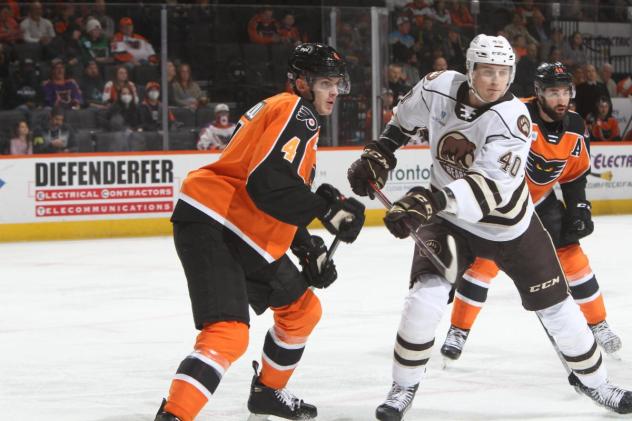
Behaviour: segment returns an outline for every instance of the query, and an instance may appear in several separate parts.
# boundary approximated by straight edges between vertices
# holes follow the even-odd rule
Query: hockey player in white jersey
[[[447,268],[456,268],[456,278],[447,280],[417,246],[413,258],[410,290],[405,302],[396,338],[393,366],[393,383],[385,401],[376,410],[376,418],[383,421],[401,420],[410,406],[425,372],[434,342],[436,328],[448,305],[453,284],[478,255],[493,260],[512,279],[520,294],[524,309],[535,311],[549,333],[554,339],[571,373],[569,379],[575,387],[599,404],[619,413],[632,413],[632,393],[609,384],[600,352],[579,308],[572,299],[551,240],[534,211],[525,180],[525,168],[531,140],[531,121],[526,106],[507,91],[515,75],[515,54],[505,38],[479,35],[471,42],[466,59],[467,75],[449,71],[431,73],[421,80],[399,103],[391,120],[378,140],[368,143],[361,156],[349,169],[348,176],[352,189],[356,194],[373,196],[373,183],[379,188],[384,187],[389,171],[396,166],[395,150],[419,135],[420,130],[427,129],[433,163],[429,188],[414,187],[387,211],[384,221],[390,232],[398,238],[406,238],[413,228]]]

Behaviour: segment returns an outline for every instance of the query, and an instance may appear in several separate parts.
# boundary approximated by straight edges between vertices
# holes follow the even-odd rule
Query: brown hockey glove
[[[338,236],[342,242],[351,243],[357,238],[365,220],[365,206],[355,198],[345,198],[336,188],[329,184],[323,184],[317,189],[316,193],[325,199],[329,205],[324,214],[319,218],[327,230],[331,233]]]
[[[441,191],[434,193],[428,189],[423,187],[413,187],[404,197],[393,203],[393,206],[387,212],[384,218],[384,222],[388,230],[397,238],[407,238],[411,232],[417,230],[418,226],[428,224],[433,216],[438,212],[445,209],[447,202],[445,196]]]
[[[397,161],[394,154],[381,145],[376,141],[372,141],[366,145],[360,159],[354,161],[348,171],[347,176],[353,192],[360,196],[369,196],[372,200],[374,197],[374,191],[370,184],[375,183],[378,189],[382,189],[387,181],[388,172],[396,166]]]

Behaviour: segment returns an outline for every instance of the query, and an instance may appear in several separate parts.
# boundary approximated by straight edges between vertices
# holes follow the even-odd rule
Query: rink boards
[[[0,241],[88,238],[169,234],[172,229],[168,219],[178,196],[180,183],[189,171],[213,162],[219,158],[218,152],[172,152],[91,154],[40,155],[25,157],[0,157]],[[591,147],[592,173],[588,181],[588,198],[592,201],[594,214],[632,213],[632,144],[624,142],[595,145]],[[387,196],[393,200],[399,197],[416,184],[428,185],[431,160],[429,148],[423,147],[408,147],[397,152],[398,164],[384,190]],[[346,195],[351,195],[346,178],[347,167],[360,155],[360,148],[321,148],[318,152],[318,166],[314,187],[325,182],[335,185]],[[379,225],[384,212],[379,202],[361,198],[367,207],[367,224]]]

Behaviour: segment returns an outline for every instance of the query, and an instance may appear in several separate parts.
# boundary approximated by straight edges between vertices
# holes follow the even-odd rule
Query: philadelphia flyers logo
[[[318,128],[318,122],[316,118],[310,109],[305,106],[301,106],[296,115],[297,120],[304,121],[308,130],[312,131],[316,131]]]

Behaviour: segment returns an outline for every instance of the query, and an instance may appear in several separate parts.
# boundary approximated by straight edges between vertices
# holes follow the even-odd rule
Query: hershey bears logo
[[[565,160],[548,160],[532,151],[530,151],[528,156],[526,168],[529,179],[539,185],[546,185],[556,180],[565,168],[567,161]]]
[[[473,143],[466,139],[462,133],[458,132],[450,132],[442,137],[438,143],[437,154],[437,159],[444,170],[454,179],[459,179],[463,177],[468,169],[472,164],[474,160],[474,155],[476,147]]]
[[[317,119],[316,118],[310,109],[305,106],[301,106],[296,115],[297,120],[304,121],[307,127],[311,131],[317,131],[318,127]]]
[[[530,123],[528,119],[525,115],[521,115],[517,120],[517,127],[520,132],[526,137],[529,137],[529,133],[531,132],[531,127]]]

